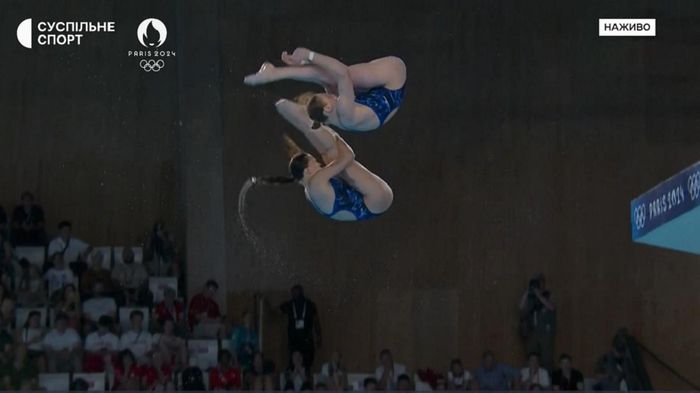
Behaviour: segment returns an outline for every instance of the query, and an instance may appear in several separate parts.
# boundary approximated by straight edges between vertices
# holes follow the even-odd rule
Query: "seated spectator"
[[[366,391],[377,391],[378,389],[378,382],[376,378],[372,377],[368,377],[364,379],[363,384],[363,390]]]
[[[153,340],[151,335],[143,326],[143,322],[144,316],[142,311],[138,310],[133,310],[130,315],[130,320],[131,326],[130,330],[122,334],[120,341],[120,350],[129,350],[130,352],[135,358],[138,364],[143,364],[148,362],[148,357],[152,353],[153,345]]]
[[[412,391],[414,390],[411,378],[407,375],[405,374],[401,374],[397,379],[397,391]]]
[[[531,353],[528,357],[528,366],[521,369],[521,383],[524,390],[549,390],[551,384],[548,371],[540,366],[539,354],[535,353]]]
[[[627,347],[626,332],[622,330],[615,335],[612,345],[612,350],[598,361],[596,365],[596,372],[598,381],[594,388],[595,390],[616,391],[622,391],[643,390],[642,385],[641,378],[638,374],[636,365]]]
[[[85,346],[84,372],[103,372],[107,368],[107,364],[112,362],[113,357],[116,357],[119,349],[119,339],[111,331],[114,319],[107,315],[99,317],[97,331],[92,332],[86,337]]]
[[[513,389],[519,377],[517,370],[513,368],[497,362],[492,352],[486,351],[482,357],[482,364],[476,371],[474,377],[474,390],[481,390],[502,391]]]
[[[90,385],[85,379],[81,378],[75,378],[70,385],[70,391],[89,391]]]
[[[309,382],[310,378],[310,374],[304,365],[304,359],[302,353],[299,351],[294,351],[292,354],[292,360],[290,365],[285,373],[286,381],[287,384],[292,383],[295,391],[301,391],[302,385]]]
[[[154,335],[153,339],[154,347],[162,353],[165,363],[171,366],[176,370],[180,370],[187,365],[187,348],[185,340],[175,334],[175,326],[173,320],[166,320],[163,326],[163,333]]]
[[[155,319],[159,326],[163,326],[164,322],[167,320],[174,322],[177,328],[184,327],[186,326],[185,313],[185,305],[180,301],[176,299],[176,291],[170,287],[166,287],[164,290],[164,300],[157,304],[154,311]]]
[[[63,312],[68,318],[68,323],[69,327],[76,330],[76,331],[80,329],[81,308],[80,296],[74,284],[68,284],[63,287],[63,290],[55,293],[54,310],[56,315]]]
[[[144,260],[149,269],[150,273],[155,276],[172,276],[172,271],[171,267],[175,259],[176,250],[173,236],[168,233],[165,229],[162,221],[158,221],[154,225],[144,249]]]
[[[15,301],[11,298],[7,297],[0,304],[0,327],[11,331],[14,327],[16,314],[15,313]]]
[[[112,295],[114,294],[114,287],[111,276],[111,271],[103,267],[104,256],[101,251],[96,251],[90,254],[90,262],[89,267],[81,276],[81,292],[84,299],[89,299],[95,295],[95,285],[101,285],[103,294]]]
[[[265,391],[270,391],[275,390],[275,367],[273,363],[264,359],[262,352],[256,352],[253,358],[252,368],[246,375],[246,390]]]
[[[66,266],[63,255],[59,252],[50,254],[52,267],[45,273],[44,278],[48,285],[48,292],[50,299],[54,300],[54,296],[62,290],[65,285],[70,284],[76,284],[77,282],[73,272]]]
[[[209,390],[240,390],[242,386],[242,382],[241,369],[236,364],[230,351],[224,349],[219,351],[218,356],[218,367],[211,370],[209,377]]]
[[[380,366],[375,371],[375,377],[378,381],[378,386],[379,390],[396,390],[399,375],[406,374],[406,368],[404,365],[394,362],[392,353],[387,349],[385,349],[380,352]]]
[[[48,255],[53,255],[56,253],[60,253],[68,264],[79,261],[86,261],[88,254],[92,251],[92,247],[87,243],[79,239],[72,236],[72,224],[68,221],[63,221],[58,224],[59,235],[50,242],[48,248]]]
[[[235,327],[233,330],[231,338],[232,352],[236,354],[239,364],[243,370],[249,370],[252,365],[253,355],[258,351],[259,345],[259,339],[253,323],[253,318],[250,312],[244,311],[242,318],[243,323]]]
[[[221,326],[221,315],[218,303],[213,299],[219,287],[217,282],[213,280],[208,280],[202,291],[190,300],[188,319],[195,336],[200,337],[212,337]]]
[[[202,370],[196,366],[197,362],[196,358],[190,358],[190,366],[186,368],[182,371],[182,390],[187,391],[206,391]]]
[[[559,359],[560,368],[552,373],[552,386],[553,390],[571,391],[584,389],[584,380],[583,375],[580,371],[573,368],[571,355],[566,354],[562,354]]]
[[[114,382],[111,390],[128,391],[137,391],[141,389],[141,385],[142,369],[137,364],[133,353],[127,349],[121,351],[117,362],[110,370],[114,376]]]
[[[21,204],[15,207],[12,217],[12,240],[14,245],[19,246],[44,246],[47,241],[47,237],[44,228],[45,219],[43,210],[40,205],[34,203],[34,196],[29,192],[24,192],[21,197]]]
[[[28,316],[24,324],[24,326],[16,330],[16,335],[15,340],[16,344],[26,345],[28,358],[34,362],[39,372],[44,372],[46,359],[43,347],[43,341],[45,333],[46,333],[41,318],[41,313],[38,311],[31,311]]]
[[[44,337],[43,346],[48,362],[48,371],[53,373],[60,372],[77,372],[81,371],[82,367],[81,359],[82,355],[82,345],[80,337],[75,330],[68,327],[68,316],[64,314],[57,314],[55,321],[54,328]]]
[[[20,260],[20,266],[22,266],[23,271],[18,284],[17,292],[18,302],[25,307],[29,307],[47,304],[48,300],[45,289],[44,281],[42,277],[39,267],[31,264],[25,259]]]
[[[104,293],[104,288],[102,282],[96,282],[94,288],[93,297],[83,303],[82,310],[85,321],[94,325],[102,316],[109,316],[112,320],[116,320],[117,314],[117,305],[114,298],[106,296]]]
[[[34,379],[38,379],[39,372],[34,363],[29,358],[27,354],[27,348],[21,344],[17,344],[14,349],[14,358],[12,362],[4,367],[0,372],[0,376],[2,376],[5,387],[9,390],[13,390],[18,391],[23,385],[23,381],[30,381]]]
[[[114,283],[118,286],[118,290],[122,293],[126,305],[150,306],[151,301],[148,289],[148,274],[143,264],[135,263],[134,254],[132,248],[124,248],[123,255],[123,263],[117,263],[112,272],[112,278]]]
[[[347,375],[345,367],[342,361],[342,356],[339,351],[334,351],[331,356],[331,360],[321,366],[321,376],[322,380],[328,389],[336,391],[337,390],[344,391],[347,386]]]
[[[175,386],[173,382],[173,370],[168,363],[164,362],[164,355],[159,351],[157,350],[153,352],[151,365],[142,366],[142,389],[150,391],[175,391]]]
[[[468,390],[470,386],[471,379],[472,379],[471,375],[469,371],[465,370],[460,359],[453,359],[450,365],[450,369],[447,374],[447,389],[452,391],[463,390]]]

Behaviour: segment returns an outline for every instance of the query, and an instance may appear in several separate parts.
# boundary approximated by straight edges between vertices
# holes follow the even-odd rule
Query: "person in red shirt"
[[[173,379],[173,370],[165,361],[163,354],[159,351],[155,351],[152,356],[152,365],[147,365],[142,367],[141,383],[144,390],[174,391],[175,387]]]
[[[184,304],[176,299],[176,293],[173,288],[167,287],[164,291],[164,300],[157,304],[154,311],[156,319],[159,325],[163,327],[165,320],[172,320],[177,325],[181,324],[185,319],[185,308]]]
[[[209,376],[209,390],[240,390],[242,385],[241,369],[233,360],[233,356],[229,350],[224,349],[219,351],[218,356],[218,367],[211,370]]]
[[[206,281],[203,291],[193,297],[190,302],[188,318],[191,327],[194,328],[196,325],[204,323],[211,324],[219,324],[220,322],[221,314],[217,302],[213,299],[219,287],[217,282],[213,280]]]
[[[122,351],[119,355],[119,360],[112,370],[114,374],[114,383],[111,390],[136,391],[141,390],[140,384],[143,373],[141,368],[137,365],[133,353],[128,349]],[[108,371],[112,364],[108,363],[107,367]]]

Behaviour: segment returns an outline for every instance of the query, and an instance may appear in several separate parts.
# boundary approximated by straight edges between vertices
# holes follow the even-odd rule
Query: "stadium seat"
[[[87,258],[87,263],[90,264],[92,259],[93,254],[97,252],[102,252],[103,256],[103,268],[111,271],[113,258],[112,253],[112,248],[108,246],[102,246],[100,247],[94,247],[90,254]]]
[[[79,379],[83,379],[87,382],[89,386],[88,391],[105,391],[106,383],[106,373],[74,373],[72,381]]]
[[[47,326],[47,316],[48,312],[46,307],[39,307],[23,308],[21,307],[16,309],[15,315],[16,323],[16,328],[19,329],[23,328],[26,321],[30,312],[35,311],[39,311],[41,314],[42,327]]]
[[[70,387],[70,375],[67,373],[43,373],[39,375],[39,385],[47,391],[68,391]]]
[[[119,325],[122,332],[127,332],[130,328],[130,316],[131,312],[135,310],[139,310],[143,312],[144,317],[143,322],[143,328],[147,330],[150,326],[150,310],[146,307],[121,307],[118,312],[119,321]]]
[[[39,267],[43,267],[46,257],[46,251],[45,247],[40,246],[36,247],[27,247],[21,246],[15,248],[13,252],[14,257],[18,261],[23,258],[26,258],[30,263]]]
[[[143,263],[143,251],[142,247],[131,247],[134,253],[134,263]],[[114,264],[123,263],[122,255],[125,247],[114,247]]]
[[[204,371],[217,366],[218,350],[218,340],[198,340],[188,340],[187,344],[189,356],[197,359],[197,366]]]
[[[175,375],[176,390],[181,391],[179,390],[183,390],[182,372],[178,372],[176,376]],[[205,387],[205,390],[208,391],[209,389],[209,382],[210,384],[209,377],[210,373],[207,371],[202,371],[203,378],[203,382]]]
[[[163,300],[165,288],[169,287],[174,289],[177,295],[178,287],[177,277],[149,277],[149,289],[153,294],[155,303],[161,302]]]

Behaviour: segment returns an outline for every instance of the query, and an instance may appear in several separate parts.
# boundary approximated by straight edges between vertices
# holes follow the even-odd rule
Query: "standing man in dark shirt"
[[[291,362],[291,354],[298,350],[302,354],[305,368],[309,370],[313,363],[315,347],[321,347],[321,329],[317,309],[315,303],[305,297],[302,286],[297,284],[291,288],[292,299],[284,303],[280,306],[281,311],[288,315],[288,343],[290,358]]]
[[[34,197],[32,193],[28,192],[24,192],[21,197],[21,204],[14,209],[12,217],[12,240],[15,245],[22,246],[44,246],[47,242],[47,237],[44,228],[44,212],[40,205],[34,203]]]
[[[584,389],[584,381],[582,373],[578,370],[574,369],[572,365],[572,358],[567,354],[562,354],[559,359],[560,368],[552,373],[552,386],[553,390],[572,391]]]
[[[556,329],[556,307],[552,300],[550,291],[546,289],[546,283],[544,275],[538,273],[530,281],[526,290],[520,300],[520,330],[525,342],[525,347],[528,358],[530,353],[537,353],[540,355],[541,365],[550,372],[554,367],[553,352]]]

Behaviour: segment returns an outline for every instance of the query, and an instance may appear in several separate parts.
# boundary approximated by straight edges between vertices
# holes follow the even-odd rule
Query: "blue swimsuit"
[[[334,189],[335,197],[333,208],[331,213],[326,213],[322,211],[315,205],[313,201],[309,199],[313,207],[321,214],[327,217],[331,217],[340,211],[348,211],[354,214],[357,221],[370,219],[379,215],[370,211],[365,204],[363,195],[343,180],[339,178],[331,178],[329,181],[333,189]]]
[[[368,107],[376,114],[380,122],[380,126],[383,125],[390,113],[401,105],[402,99],[403,101],[405,85],[398,90],[391,90],[384,87],[376,87],[366,91],[356,93],[355,102]]]

